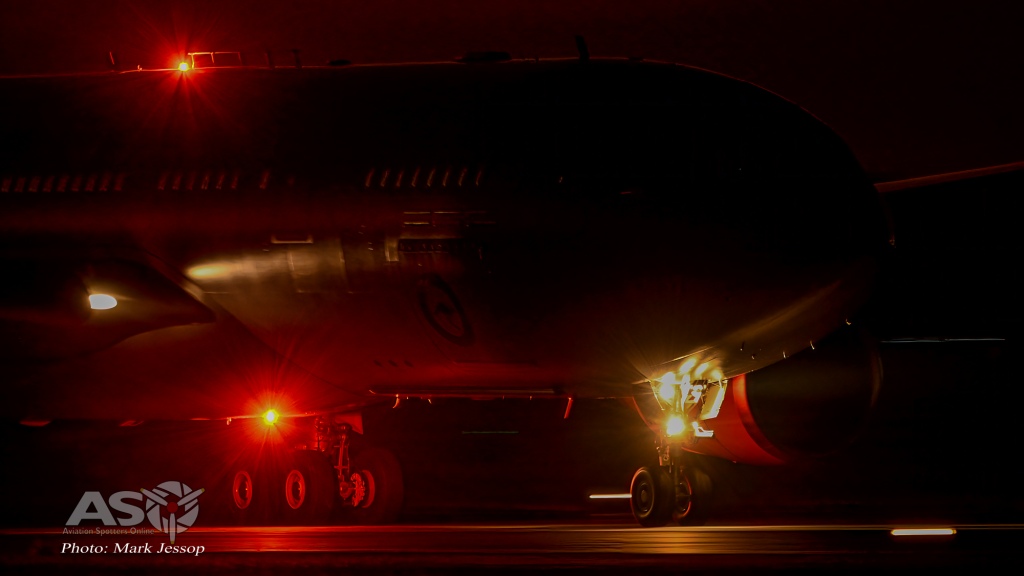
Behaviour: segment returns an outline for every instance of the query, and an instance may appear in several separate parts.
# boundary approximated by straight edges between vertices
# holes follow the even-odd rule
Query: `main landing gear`
[[[344,417],[324,416],[314,419],[315,442],[307,445],[307,449],[274,451],[266,445],[243,456],[231,465],[218,491],[218,500],[227,510],[228,521],[234,524],[251,525],[263,524],[316,525],[335,522],[354,524],[384,524],[394,522],[400,513],[404,497],[404,484],[400,465],[390,451],[358,442],[353,446],[353,439],[361,440]]]
[[[631,483],[630,496],[633,515],[643,527],[662,527],[671,521],[681,525],[700,525],[706,522],[709,514],[712,486],[709,476],[698,468],[679,446],[661,438],[658,445],[659,467],[641,467],[635,474]]]
[[[343,522],[355,524],[384,524],[394,522],[400,513],[404,497],[404,483],[400,465],[392,453],[382,448],[363,446],[356,450],[350,445],[353,434],[351,426],[343,421],[326,416],[317,418],[316,423],[318,446],[331,456],[335,464],[337,495]]]

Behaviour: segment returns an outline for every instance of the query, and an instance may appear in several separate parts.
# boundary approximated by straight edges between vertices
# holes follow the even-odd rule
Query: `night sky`
[[[832,126],[850,145],[875,180],[893,180],[1024,160],[1024,77],[1024,35],[1020,34],[1024,6],[1011,2],[771,1],[764,0],[587,2],[511,1],[501,2],[389,0],[358,2],[334,0],[145,2],[124,0],[42,1],[0,3],[0,75],[106,70],[108,51],[116,51],[124,67],[170,67],[187,51],[245,51],[258,63],[266,50],[300,49],[303,65],[320,65],[331,59],[347,59],[355,63],[451,60],[471,50],[503,50],[515,57],[574,57],[574,34],[583,34],[594,57],[638,57],[679,62],[728,74],[760,85],[798,103]]]

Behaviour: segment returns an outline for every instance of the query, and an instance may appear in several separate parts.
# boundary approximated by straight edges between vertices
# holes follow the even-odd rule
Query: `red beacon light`
[[[271,409],[264,413],[263,418],[264,422],[268,425],[274,425],[279,419],[279,413],[275,410]]]
[[[183,61],[178,65],[178,69],[182,72],[184,72],[188,71],[190,67],[188,63]]]

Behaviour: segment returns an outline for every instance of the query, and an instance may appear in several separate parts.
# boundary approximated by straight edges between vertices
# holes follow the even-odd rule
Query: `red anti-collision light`
[[[263,417],[266,424],[271,425],[275,424],[279,420],[279,415],[276,410],[271,409],[266,412]]]

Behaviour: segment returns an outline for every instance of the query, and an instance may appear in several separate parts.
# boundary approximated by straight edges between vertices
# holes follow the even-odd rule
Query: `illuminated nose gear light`
[[[266,412],[263,417],[264,421],[267,425],[272,425],[276,423],[279,419],[279,415],[276,410],[271,409]]]
[[[684,421],[681,415],[677,414],[673,414],[669,416],[666,425],[666,434],[669,436],[676,436],[682,433],[685,427]]]
[[[712,420],[718,416],[723,403],[728,382],[720,367],[716,365],[713,359],[699,363],[696,357],[690,357],[680,365],[678,370],[665,373],[661,377],[650,380],[651,388],[664,412],[663,435],[690,443],[700,438],[714,438],[714,430],[705,428],[707,420]],[[711,376],[714,380],[699,377],[705,375]]]
[[[89,297],[90,307],[94,310],[106,310],[111,309],[117,306],[117,300],[112,296],[105,294],[91,294]]]
[[[189,64],[185,62],[181,62],[178,66],[178,68],[181,72],[185,72],[189,70]]]
[[[696,365],[697,361],[696,357],[689,357],[680,367],[678,372],[686,374],[690,372]]]
[[[701,378],[710,366],[710,362],[704,362],[698,366],[694,369],[693,374],[694,378],[699,379]]]
[[[672,403],[675,397],[675,394],[677,389],[676,385],[670,382],[663,382],[658,389],[658,393],[661,398],[668,403]]]

